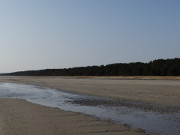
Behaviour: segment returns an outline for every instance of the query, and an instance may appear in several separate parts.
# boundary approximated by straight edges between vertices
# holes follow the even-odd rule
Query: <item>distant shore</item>
[[[116,99],[122,99],[131,101],[135,101],[159,105],[165,105],[173,107],[179,107],[180,101],[180,82],[179,77],[165,77],[167,78],[159,77],[116,77],[73,77],[31,77],[9,76],[0,76],[0,82],[22,83],[43,86],[70,92],[75,93],[85,94],[102,97],[106,97]],[[30,135],[57,135],[61,134],[68,135],[80,134],[87,135],[85,134],[112,135],[148,135],[139,129],[131,129],[128,127],[121,125],[114,124],[107,121],[97,119],[89,116],[71,112],[62,111],[57,109],[45,107],[39,105],[33,104],[23,100],[3,98],[4,99],[0,99],[0,105],[1,109],[0,114],[1,117],[0,122],[1,128],[0,130],[2,134],[21,135],[27,134]]]
[[[29,70],[21,71],[20,71],[9,73],[2,74],[2,75],[21,76],[180,76],[180,68],[179,70],[180,62],[180,58],[175,58],[171,59],[160,59],[151,61],[147,63],[140,62],[122,63],[118,63],[110,64],[106,65],[96,66],[76,67],[67,68],[53,69]]]

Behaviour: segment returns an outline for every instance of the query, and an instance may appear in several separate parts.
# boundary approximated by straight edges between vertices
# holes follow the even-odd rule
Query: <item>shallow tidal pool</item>
[[[119,124],[127,124],[133,128],[140,128],[144,130],[149,133],[154,133],[172,135],[180,135],[180,112],[172,113],[160,113],[152,111],[149,111],[132,107],[123,106],[123,105],[119,106],[106,103],[110,100],[104,98],[100,98],[91,96],[70,93],[59,90],[48,88],[31,85],[22,84],[8,83],[0,83],[0,97],[13,98],[23,99],[28,101],[34,103],[50,107],[55,107],[67,111],[77,112],[97,117],[103,119],[109,120]],[[82,102],[86,102],[91,101],[85,104]],[[80,102],[74,102],[76,101],[82,101]],[[97,104],[101,102],[101,104]],[[104,101],[105,105],[102,101]],[[110,101],[113,102],[113,100]]]

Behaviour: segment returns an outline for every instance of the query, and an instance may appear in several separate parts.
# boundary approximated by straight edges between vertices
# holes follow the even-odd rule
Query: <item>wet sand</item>
[[[36,85],[48,87],[62,90],[75,93],[81,93],[96,96],[113,98],[114,99],[121,99],[133,101],[138,101],[148,103],[165,105],[174,106],[179,106],[180,104],[180,79],[178,80],[167,79],[166,80],[167,76],[163,81],[161,76],[161,80],[145,79],[123,78],[119,77],[111,78],[105,78],[101,77],[93,78],[69,77],[0,77],[0,82],[10,82],[23,83]],[[148,77],[144,77],[142,78],[146,78]]]
[[[118,134],[129,135],[140,135],[145,134],[141,130],[137,130],[131,129],[125,126],[115,124],[89,116],[71,112],[63,111],[58,109],[45,107],[43,106],[30,103],[23,100],[15,99],[9,99],[0,99],[0,133],[4,134],[19,135],[47,135],[54,135],[58,134],[69,135],[74,134],[78,135],[82,134],[83,135],[89,134],[96,135],[96,134],[101,135],[114,135]],[[133,101],[139,101],[145,103],[159,104],[171,106],[179,106],[180,102],[180,81],[178,80],[129,80],[118,78],[87,78],[53,77],[0,77],[0,82],[11,82],[31,84],[64,90],[65,91],[88,94],[103,97],[109,97],[115,99],[123,99]]]
[[[4,135],[62,135],[99,135],[145,135],[145,133],[139,129],[131,129],[128,127],[120,125],[114,124],[110,122],[85,115],[78,113],[69,112],[60,110],[59,109],[51,108],[35,104],[30,103],[26,101],[18,99],[14,99],[2,98],[0,100],[0,133]]]

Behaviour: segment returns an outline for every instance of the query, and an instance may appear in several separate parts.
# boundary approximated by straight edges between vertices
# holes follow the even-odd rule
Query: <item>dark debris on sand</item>
[[[135,101],[122,100],[114,99],[97,98],[86,98],[88,99],[82,98],[78,98],[80,99],[74,99],[70,101],[66,101],[68,102],[72,102],[70,103],[76,104],[90,106],[112,106],[110,107],[121,106],[142,109],[146,111],[153,111],[163,113],[169,113],[180,112],[180,107],[178,106],[159,105],[157,104],[147,103]]]

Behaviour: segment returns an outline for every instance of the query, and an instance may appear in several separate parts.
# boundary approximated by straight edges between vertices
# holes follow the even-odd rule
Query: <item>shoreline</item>
[[[73,125],[69,121],[64,119],[57,122],[57,117],[51,119],[51,114],[57,114],[61,113],[65,114],[72,113],[74,117],[70,119],[75,121],[74,125],[79,125],[81,122],[81,118],[78,118],[80,114],[86,122],[83,122],[82,127],[85,127],[88,132],[87,134],[95,134],[102,135],[106,134],[111,135],[121,134],[126,135],[148,135],[140,129],[132,129],[129,127],[117,124],[111,123],[107,121],[98,119],[94,117],[77,113],[70,112],[57,109],[53,108],[46,107],[39,105],[33,104],[23,100],[15,99],[5,99],[0,99],[1,115],[1,121],[4,120],[1,124],[3,128],[0,131],[5,130],[1,132],[4,133],[14,135],[19,131],[18,135],[25,134],[33,135],[36,134],[41,135],[45,135],[46,133],[40,131],[46,127],[48,135],[55,134],[55,135],[60,133],[69,135],[74,134],[81,135],[80,131],[85,129],[73,128],[73,133],[69,133],[67,130],[72,127],[67,128],[68,125]],[[123,85],[124,87],[124,81],[128,87],[125,88],[129,92],[133,92],[126,81],[131,82],[135,81],[138,85],[142,86],[138,80],[124,80],[98,79],[93,79],[71,78],[49,77],[0,77],[0,82],[5,82],[20,83],[29,84],[57,89],[61,89],[64,91],[90,95],[109,98],[109,91],[103,89],[107,86],[115,87],[115,89],[111,89],[110,93],[117,92],[116,85]],[[175,92],[177,92],[176,96],[178,96],[179,90],[179,81],[175,80],[176,83],[167,81],[170,88],[174,88],[175,84]],[[153,86],[163,86],[161,80],[158,80],[158,83],[153,81],[153,85],[150,79],[150,83]],[[90,119],[96,119],[96,125],[100,125],[94,129],[94,123],[87,121]],[[172,106],[174,105],[174,100],[169,103],[163,102],[163,105],[167,105]],[[59,130],[55,130],[54,132],[54,127],[62,127],[66,129],[65,131]],[[11,129],[3,126],[10,124],[12,125]],[[42,113],[43,115],[42,117],[38,115],[38,118],[35,113]],[[116,98],[113,94],[111,99],[121,99],[120,97]],[[40,112],[39,108],[47,108],[44,110]],[[32,124],[33,122],[37,123],[41,123],[41,126],[37,126],[40,124]],[[149,87],[149,83],[145,81],[147,86],[145,88]],[[142,104],[147,102],[143,99],[142,99]],[[49,130],[50,123],[54,123]],[[20,130],[23,126],[23,125],[27,127],[27,129],[25,128]],[[26,112],[19,108],[25,108]],[[94,87],[97,92],[92,94],[94,91]],[[170,96],[175,93],[169,92]],[[83,87],[85,91],[81,92]],[[127,95],[125,95],[125,99],[127,100]],[[62,116],[59,116],[58,119],[61,119]],[[175,102],[177,106],[179,102]],[[65,123],[66,123],[66,127],[63,127]],[[136,84],[129,84],[134,86]],[[130,101],[137,101],[134,99]],[[90,93],[87,93],[89,89]],[[53,110],[50,112],[47,110]],[[18,117],[22,115],[24,117]],[[90,124],[92,126],[86,126]],[[32,108],[34,105],[35,109]],[[118,83],[122,81],[123,83]],[[100,88],[98,93],[98,88]],[[120,91],[121,93],[125,91]],[[14,120],[14,122],[11,121]]]
[[[125,100],[133,102],[140,102],[148,104],[152,104],[156,105],[165,106],[180,107],[180,80],[174,79],[176,80],[163,79],[165,80],[139,79],[118,79],[95,77],[96,78],[62,77],[36,77],[30,76],[32,77],[18,76],[7,76],[9,77],[0,76],[0,82],[22,83],[26,84],[35,85],[43,87],[48,87],[54,89],[63,91],[71,93],[83,94],[93,96],[118,100]]]
[[[61,134],[66,135],[75,135],[73,134],[80,135],[90,135],[88,134],[97,135],[95,134],[102,135],[138,135],[156,135],[154,134],[146,133],[142,130],[138,128],[137,129],[133,129],[129,126],[125,124],[116,124],[113,122],[107,120],[103,120],[95,117],[79,113],[77,113],[69,111],[64,111],[56,108],[43,106],[44,105],[40,105],[28,102],[28,101],[20,99],[6,98],[0,98],[0,123],[1,127],[0,129],[0,133],[4,134],[19,135],[57,135]]]

